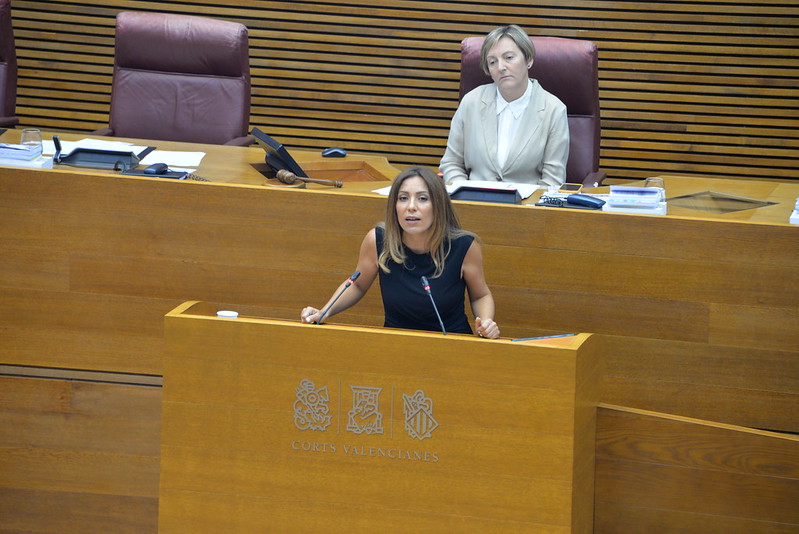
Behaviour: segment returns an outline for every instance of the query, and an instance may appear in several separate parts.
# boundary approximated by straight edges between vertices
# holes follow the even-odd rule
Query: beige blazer
[[[497,159],[497,146],[496,85],[492,83],[475,88],[464,96],[452,120],[446,151],[441,161],[440,168],[446,181],[461,179],[500,181],[548,185],[561,185],[565,180],[569,146],[569,133],[566,107],[557,97],[546,91],[533,79],[532,94],[512,144],[504,167],[500,168]]]

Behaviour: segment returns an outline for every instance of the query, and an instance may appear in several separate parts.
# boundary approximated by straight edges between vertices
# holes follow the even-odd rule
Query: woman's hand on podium
[[[320,315],[320,310],[312,307],[304,307],[301,312],[301,322],[309,324],[315,323],[318,319]]]
[[[479,317],[475,317],[475,330],[480,337],[491,339],[495,339],[499,338],[500,332],[498,325],[494,321],[493,319],[482,319]]]

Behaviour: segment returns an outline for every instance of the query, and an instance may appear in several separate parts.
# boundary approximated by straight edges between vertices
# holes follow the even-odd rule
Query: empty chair
[[[12,24],[10,0],[0,0],[0,127],[13,127],[19,122],[16,116],[17,68],[16,50]]]
[[[251,84],[249,66],[248,31],[243,24],[195,16],[158,13],[120,12],[116,20],[115,54],[113,81],[108,128],[93,132],[99,135],[199,143],[245,145],[254,142],[248,135]]]
[[[534,62],[529,72],[530,77],[538,80],[543,88],[559,98],[567,107],[570,138],[570,148],[566,172],[566,182],[581,183],[591,186],[605,179],[605,173],[599,170],[599,157],[601,130],[598,82],[598,54],[596,44],[590,41],[552,37],[531,37],[536,53]],[[480,54],[484,36],[465,38],[461,44],[461,65],[460,98],[477,86],[493,82],[491,77],[484,73],[480,65]]]

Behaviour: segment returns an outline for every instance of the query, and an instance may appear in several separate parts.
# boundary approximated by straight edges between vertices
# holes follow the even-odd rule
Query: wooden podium
[[[165,320],[166,345],[161,455],[159,533],[348,532],[507,532],[588,533],[592,531],[594,462],[597,389],[601,363],[597,339],[587,334],[536,341],[486,340],[471,336],[337,325],[312,325],[250,317],[218,318],[211,305],[188,301],[168,314]]]

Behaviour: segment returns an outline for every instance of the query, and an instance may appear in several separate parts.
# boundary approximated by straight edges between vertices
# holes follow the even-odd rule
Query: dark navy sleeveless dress
[[[461,275],[464,258],[473,241],[473,236],[466,235],[458,238],[451,243],[451,250],[446,258],[444,271],[440,277],[432,278],[435,268],[430,254],[417,254],[404,246],[407,259],[405,266],[389,260],[390,273],[385,273],[382,269],[378,269],[385,316],[385,327],[435,331],[440,331],[441,327],[430,299],[421,281],[421,276],[426,276],[430,285],[432,294],[447,332],[473,334],[465,313],[464,304],[466,284]],[[376,227],[377,253],[379,258],[384,242],[384,228]]]

